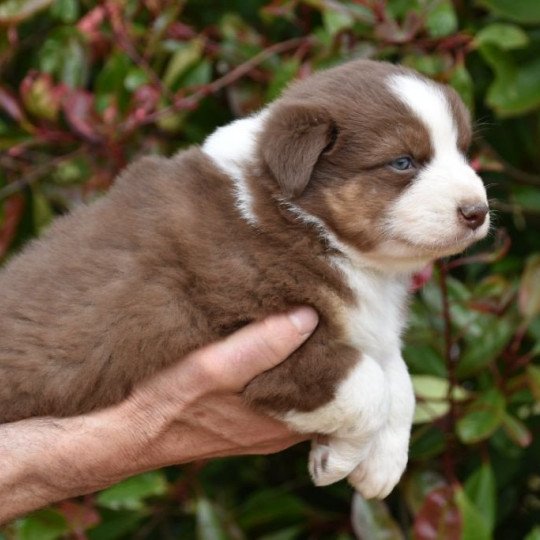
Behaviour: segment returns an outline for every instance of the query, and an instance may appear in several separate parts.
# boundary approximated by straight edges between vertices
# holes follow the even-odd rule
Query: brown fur
[[[135,384],[195,349],[232,332],[244,324],[298,304],[312,304],[322,317],[315,334],[284,363],[256,378],[245,390],[246,398],[255,405],[271,411],[312,410],[328,401],[358,355],[345,341],[336,313],[340,305],[351,303],[353,298],[329,258],[331,251],[316,229],[294,218],[285,203],[292,200],[305,210],[324,219],[342,240],[366,252],[377,243],[382,207],[399,195],[413,177],[388,170],[387,162],[406,153],[424,162],[431,154],[428,133],[397,99],[381,89],[383,77],[397,68],[372,62],[354,62],[292,86],[273,107],[268,124],[259,141],[258,161],[247,172],[260,225],[256,230],[238,216],[231,182],[199,148],[192,148],[171,158],[144,158],[127,169],[104,199],[57,220],[46,234],[13,260],[0,275],[0,423],[37,415],[69,416],[117,402],[127,396]],[[456,113],[462,114],[462,105],[456,104]],[[465,118],[460,130],[469,128]]]

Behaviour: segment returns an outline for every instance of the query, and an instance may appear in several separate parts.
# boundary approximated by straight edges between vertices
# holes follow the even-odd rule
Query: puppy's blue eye
[[[390,163],[391,167],[399,171],[405,171],[410,169],[414,167],[414,162],[410,156],[401,156]]]

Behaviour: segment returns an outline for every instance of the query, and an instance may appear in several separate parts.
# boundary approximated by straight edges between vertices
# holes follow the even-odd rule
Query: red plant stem
[[[34,167],[29,173],[14,181],[9,183],[0,190],[0,202],[15,194],[38,180],[57,166],[63,162],[73,158],[81,153],[86,147],[82,146],[74,151],[54,158],[41,165]]]
[[[455,469],[455,427],[457,415],[456,412],[456,404],[454,398],[454,390],[457,385],[456,364],[452,349],[453,342],[452,341],[451,316],[447,285],[447,266],[443,263],[438,261],[437,266],[439,270],[439,282],[442,299],[443,308],[444,334],[444,351],[449,383],[447,395],[447,400],[449,404],[449,410],[447,418],[446,443],[445,452],[443,458],[445,473],[450,484],[455,484],[457,480]]]
[[[206,85],[203,86],[188,96],[179,96],[172,105],[147,116],[139,121],[137,125],[149,124],[155,122],[158,118],[182,109],[187,110],[194,108],[200,100],[209,95],[216,93],[231,84],[242,78],[271,56],[304,46],[311,46],[314,42],[314,38],[310,36],[294,38],[275,44],[263,50],[253,57],[230,71],[223,76]],[[122,124],[119,129],[125,129],[127,124]]]

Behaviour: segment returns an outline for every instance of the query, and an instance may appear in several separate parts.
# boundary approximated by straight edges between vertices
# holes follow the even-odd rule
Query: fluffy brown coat
[[[249,402],[270,411],[312,410],[332,399],[335,389],[359,355],[345,340],[337,312],[354,299],[329,256],[335,254],[316,228],[295,218],[285,203],[290,199],[307,211],[323,218],[341,240],[365,252],[378,242],[378,222],[386,205],[400,194],[410,180],[386,170],[386,162],[402,153],[413,153],[426,160],[431,152],[427,131],[396,98],[381,90],[383,77],[400,68],[369,62],[354,62],[294,85],[274,107],[258,143],[257,160],[247,173],[260,226],[255,229],[239,217],[231,180],[197,147],[168,158],[146,157],[129,167],[103,199],[57,220],[43,236],[10,262],[0,275],[0,423],[37,415],[70,416],[114,403],[127,396],[133,385],[195,349],[228,334],[244,324],[298,304],[314,305],[322,318],[314,335],[284,363],[254,380],[244,391]],[[460,120],[460,138],[467,144],[469,120],[460,101],[450,93]]]

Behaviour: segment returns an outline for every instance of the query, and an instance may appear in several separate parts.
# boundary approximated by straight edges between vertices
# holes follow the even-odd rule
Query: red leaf
[[[12,242],[24,210],[24,199],[20,196],[16,195],[7,199],[4,204],[4,218],[3,222],[0,226],[0,259],[4,256]]]
[[[103,138],[99,130],[99,121],[94,109],[94,97],[89,92],[82,90],[75,90],[68,93],[63,103],[63,109],[66,119],[75,132],[87,140],[93,143],[101,142]]]
[[[97,6],[92,9],[82,18],[77,22],[77,29],[82,33],[87,35],[90,40],[98,38],[100,33],[100,27],[106,16],[106,11],[104,6]]]
[[[17,100],[8,89],[0,85],[0,107],[11,117],[18,122],[24,121],[24,113]]]
[[[190,26],[181,22],[175,21],[168,27],[167,32],[167,38],[182,41],[186,41],[191,39],[197,35],[197,32]]]
[[[414,536],[415,540],[437,540],[443,538],[446,540],[460,540],[461,536],[461,519],[459,511],[454,500],[454,496],[453,489],[449,486],[445,486],[431,491],[426,498],[422,507],[416,517],[414,524]]]
[[[101,519],[99,514],[92,506],[78,503],[68,500],[58,503],[58,509],[64,516],[72,532],[76,533],[80,533],[100,523]]]
[[[63,97],[67,91],[67,87],[63,84],[55,85],[51,75],[47,73],[42,73],[31,69],[20,84],[20,94],[27,111],[39,118],[43,118],[52,121],[56,119],[58,114]]]
[[[410,288],[411,291],[416,291],[420,289],[432,278],[433,270],[433,265],[434,264],[430,263],[420,271],[413,274],[411,281]]]

